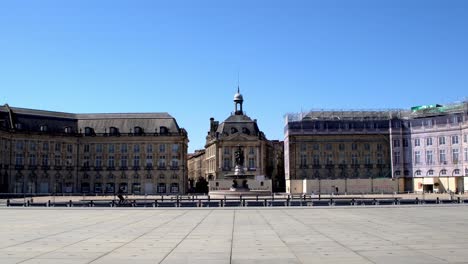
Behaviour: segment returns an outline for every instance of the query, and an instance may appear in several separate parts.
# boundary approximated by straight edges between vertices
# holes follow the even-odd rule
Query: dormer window
[[[15,127],[17,130],[21,130],[23,127],[21,123],[17,123],[16,122]]]
[[[163,126],[161,126],[160,129],[160,134],[162,134],[163,135],[168,134],[169,131],[167,127]]]
[[[238,131],[236,128],[232,127],[231,130],[231,134],[237,133]]]
[[[95,135],[94,130],[93,128],[89,127],[85,127],[85,136],[91,136]]]
[[[112,136],[118,136],[120,135],[119,130],[118,128],[114,127],[110,127],[109,130],[109,134]]]
[[[67,134],[71,134],[72,132],[72,128],[67,126],[67,127],[64,128],[64,132]]]
[[[242,127],[242,133],[249,135],[250,135],[250,130],[249,129],[244,127],[243,129]]]
[[[138,126],[134,127],[134,135],[143,135],[144,131],[143,128],[142,128]]]
[[[40,127],[40,131],[43,132],[47,132],[48,128],[47,125],[41,125]]]

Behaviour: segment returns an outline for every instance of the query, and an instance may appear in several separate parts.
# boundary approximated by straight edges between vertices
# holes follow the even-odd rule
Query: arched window
[[[420,176],[421,174],[421,170],[417,170],[415,173],[415,175]]]
[[[232,127],[231,130],[231,134],[237,133],[239,131],[234,127]]]
[[[120,135],[119,130],[118,128],[114,127],[110,127],[109,130],[109,134],[112,136],[118,136]]]
[[[85,127],[85,136],[93,136],[95,135],[94,130],[93,128],[89,127]]]
[[[250,135],[250,130],[249,129],[244,127],[243,129],[242,127],[242,133],[249,135]]]
[[[68,126],[64,128],[64,132],[67,134],[71,134],[72,132],[72,128]]]
[[[167,127],[163,126],[161,126],[160,129],[160,134],[164,135],[169,133],[169,129]]]
[[[40,131],[43,132],[47,132],[48,128],[48,126],[46,125],[41,125],[40,127]]]
[[[138,126],[134,127],[134,135],[135,135],[139,136],[144,134],[144,132],[143,128],[142,128]]]

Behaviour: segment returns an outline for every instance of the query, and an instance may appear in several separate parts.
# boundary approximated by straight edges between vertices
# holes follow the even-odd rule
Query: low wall
[[[375,193],[387,193],[404,192],[404,178],[397,179],[385,178],[377,178],[375,179],[320,179],[322,180],[315,179],[293,180],[289,180],[287,183],[287,192],[292,193],[313,193],[317,194],[320,193],[324,194],[331,193],[338,193],[342,194],[345,193],[352,194]]]
[[[270,191],[271,193],[272,187],[272,181],[270,180],[261,180],[263,181],[252,179],[248,179],[247,183],[249,188],[252,190]],[[219,180],[212,180],[208,183],[210,192],[211,191],[215,191],[228,190],[232,187],[233,183],[233,180],[227,180],[221,179]],[[239,178],[238,182],[239,186],[241,186],[243,180]]]

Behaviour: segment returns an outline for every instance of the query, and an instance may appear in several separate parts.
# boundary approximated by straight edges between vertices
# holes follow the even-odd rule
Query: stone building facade
[[[210,118],[210,129],[206,138],[205,151],[203,156],[199,156],[195,153],[192,159],[204,162],[202,175],[207,181],[218,180],[224,180],[225,175],[234,173],[235,161],[235,151],[240,145],[244,152],[245,167],[248,174],[263,177],[268,180],[275,179],[280,182],[278,179],[284,178],[282,169],[278,168],[282,163],[282,146],[276,141],[272,141],[268,140],[263,132],[259,129],[256,118],[252,120],[243,110],[243,98],[239,90],[234,96],[234,112],[223,122],[215,121],[215,118]],[[197,172],[189,172],[191,176]],[[280,186],[279,182],[276,186]]]
[[[179,127],[175,119],[167,113],[109,114],[75,114],[10,107],[6,105],[0,107],[0,184],[1,192],[24,193],[114,193],[119,187],[130,193],[141,194],[154,194],[185,193],[187,189],[187,132]]]
[[[433,191],[467,191],[468,161],[467,135],[468,119],[468,102],[456,104],[416,107],[410,110],[368,111],[313,111],[304,115],[288,115],[286,119],[285,136],[285,169],[287,192],[314,192],[325,193],[333,192],[364,193],[383,192],[387,193],[408,191],[412,192]]]

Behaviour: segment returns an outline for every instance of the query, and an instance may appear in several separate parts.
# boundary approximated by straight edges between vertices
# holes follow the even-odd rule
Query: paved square
[[[186,209],[116,209],[66,208],[62,209],[44,208],[0,208],[0,263],[130,263],[134,264],[145,263],[468,263],[468,206],[454,206],[374,207],[318,208],[292,208]]]

